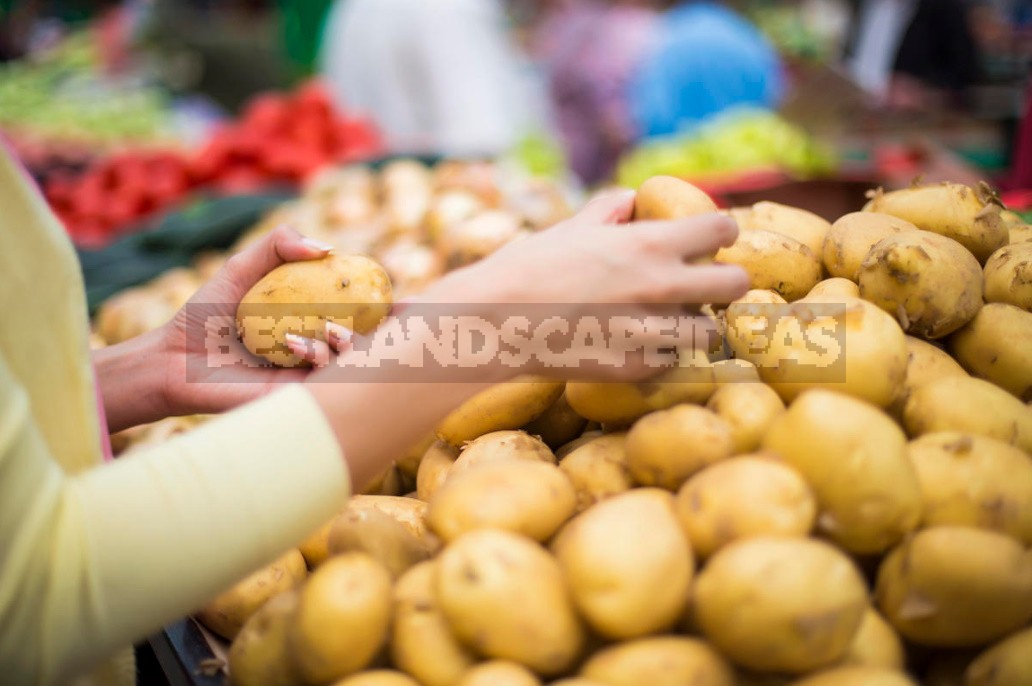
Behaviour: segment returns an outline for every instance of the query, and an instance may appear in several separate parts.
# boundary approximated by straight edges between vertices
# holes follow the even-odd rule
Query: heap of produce
[[[745,267],[755,288],[735,303],[707,307],[724,337],[712,350],[682,350],[680,365],[645,383],[592,383],[530,378],[488,389],[462,406],[298,547],[209,602],[196,616],[208,629],[230,642],[227,667],[229,683],[317,686],[677,685],[912,686],[921,683],[972,686],[1015,686],[1032,683],[1032,413],[1032,300],[1027,288],[1029,229],[1000,208],[988,190],[948,184],[874,193],[868,206],[831,224],[802,210],[769,203],[730,210],[741,226],[740,239],[711,258]],[[677,179],[653,179],[640,188],[635,215],[662,219],[714,210],[708,197]],[[457,226],[430,212],[419,230],[448,236]],[[381,188],[420,172],[406,164],[383,173]],[[376,265],[363,261],[364,283],[379,284]],[[354,263],[326,261],[325,269],[354,269]],[[471,254],[448,249],[455,265]]]

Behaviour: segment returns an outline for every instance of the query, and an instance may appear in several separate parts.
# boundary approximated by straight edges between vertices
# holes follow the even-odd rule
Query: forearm
[[[134,426],[159,420],[171,414],[165,391],[165,376],[167,369],[161,361],[161,355],[164,349],[163,330],[158,329],[116,345],[93,351],[93,361],[109,430],[113,433]]]

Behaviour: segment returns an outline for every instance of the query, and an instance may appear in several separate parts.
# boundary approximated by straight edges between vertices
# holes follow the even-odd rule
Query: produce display
[[[738,301],[703,308],[722,335],[719,347],[680,350],[678,365],[643,383],[562,382],[537,378],[495,386],[472,398],[294,551],[215,598],[196,617],[228,642],[228,682],[242,686],[554,684],[568,686],[681,685],[904,686],[922,683],[1011,686],[1029,683],[1032,609],[1032,431],[1032,313],[1020,287],[1025,228],[1003,213],[994,196],[955,184],[874,194],[870,207],[830,223],[798,209],[765,203],[729,210],[742,227],[738,241],[710,258],[746,267],[755,288]],[[340,254],[301,270],[277,270],[268,279],[311,294],[326,281],[316,270],[344,277],[386,302],[423,287],[444,270],[477,258],[549,220],[512,212],[512,198],[483,180],[481,168],[459,165],[428,168],[402,161],[376,175],[357,167],[311,181],[305,197],[271,216],[253,235],[290,216],[308,233],[335,241]],[[113,300],[99,315],[98,332],[113,340],[171,314],[168,281]],[[652,179],[639,190],[636,217],[686,216],[714,209],[696,189],[675,179]],[[434,258],[435,269],[401,269],[388,258],[400,243]],[[161,440],[184,424],[139,437],[135,441]],[[282,293],[271,297],[284,307],[307,300]]]

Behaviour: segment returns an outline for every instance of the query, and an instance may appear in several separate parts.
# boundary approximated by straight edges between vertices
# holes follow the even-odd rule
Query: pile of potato
[[[371,686],[638,686],[777,686],[1020,686],[1032,683],[1032,413],[1032,233],[983,189],[941,185],[874,194],[868,206],[831,224],[805,211],[769,203],[729,210],[743,230],[737,242],[713,258],[745,266],[756,289],[734,303],[706,308],[724,335],[719,348],[682,352],[680,366],[646,383],[596,383],[527,378],[487,390],[465,404],[299,547],[210,602],[197,618],[231,643],[227,671],[233,684]],[[712,210],[710,201],[674,179],[654,179],[639,189],[638,217],[682,216]]]

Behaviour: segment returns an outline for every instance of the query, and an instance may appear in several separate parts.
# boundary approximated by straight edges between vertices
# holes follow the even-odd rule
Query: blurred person
[[[655,38],[657,29],[657,3],[646,0],[556,0],[546,3],[544,20],[538,26],[533,42],[533,52],[544,66],[557,127],[572,169],[586,184],[597,184],[611,178],[619,157],[640,135],[633,119],[628,87],[633,73]]]
[[[369,116],[384,134],[389,150],[406,154],[493,157],[511,149],[525,132],[534,127],[534,98],[526,80],[526,69],[508,32],[503,0],[337,0],[326,21],[319,67],[335,100],[344,108]]]
[[[677,4],[662,15],[655,46],[649,51],[631,81],[631,101],[640,131],[649,136],[669,135],[727,109],[738,105],[774,107],[781,98],[783,87],[782,66],[775,50],[759,30],[740,15],[717,2],[688,0]]]

